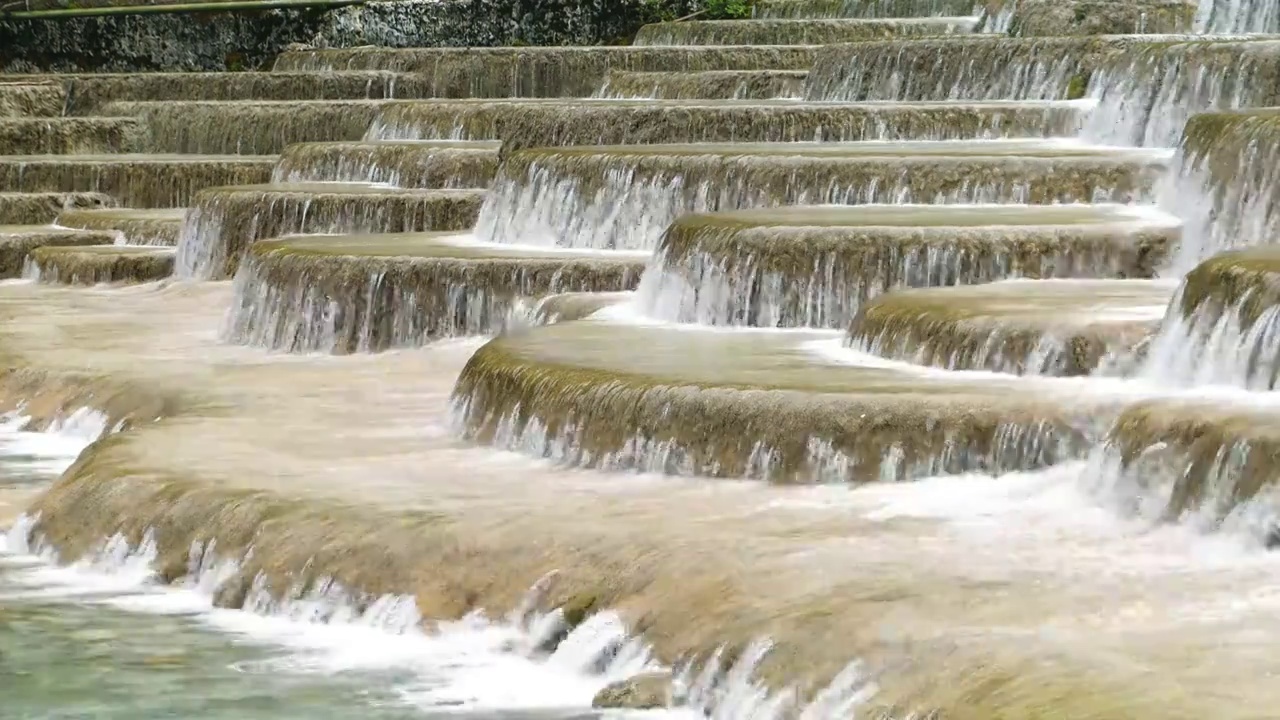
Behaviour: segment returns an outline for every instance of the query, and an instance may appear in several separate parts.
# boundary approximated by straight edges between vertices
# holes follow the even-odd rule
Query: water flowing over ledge
[[[273,173],[272,183],[344,182],[377,183],[409,188],[484,188],[490,184],[497,172],[499,143],[495,141],[388,141],[304,143],[290,145],[283,153]]]
[[[507,159],[485,201],[476,226],[476,237],[493,242],[532,242],[576,247],[652,249],[664,231],[680,214],[789,204],[942,203],[983,203],[1128,202],[1150,197],[1169,154],[1164,151],[1118,150],[1050,140],[1002,140],[962,142],[905,142],[657,145],[542,149],[517,152]]]
[[[1063,102],[1009,103],[870,103],[866,104],[800,103],[793,101],[713,101],[703,100],[639,102],[632,100],[590,99],[572,102],[533,101],[431,102],[395,103],[384,106],[365,137],[372,140],[424,139],[502,139],[504,156],[521,149],[577,145],[654,144],[677,142],[798,142],[917,139],[970,139],[1004,137],[1046,137],[1070,134],[1079,123],[1081,108],[1078,103]]]
[[[92,192],[0,192],[0,213],[15,225],[42,225],[52,223],[64,209],[88,208],[107,208],[116,206],[116,200],[107,194]]]
[[[172,247],[177,245],[186,209],[165,209],[153,210],[126,208],[112,209],[68,209],[58,214],[55,224],[62,227],[104,231],[116,233],[116,244]]]
[[[780,98],[796,99],[803,96],[807,73],[803,70],[728,70],[696,72],[611,72],[593,97],[623,99],[635,98],[656,99],[709,99],[758,100]]]
[[[410,190],[370,184],[317,183],[244,186],[213,188],[200,193],[186,216],[178,245],[176,275],[188,278],[219,279],[233,276],[245,250],[256,241],[299,233],[403,232],[432,230],[457,231],[468,229],[474,223],[483,190]]]
[[[236,155],[220,156],[180,155],[78,155],[74,156],[0,156],[0,185],[24,192],[61,192],[102,193],[110,196],[125,208],[187,208],[198,191],[208,187],[267,182],[277,158],[273,156]]]
[[[14,278],[22,276],[26,259],[30,253],[38,248],[56,246],[84,246],[110,244],[115,238],[109,233],[62,229],[53,227],[27,226],[0,226],[0,278]]]
[[[571,253],[478,244],[465,235],[431,234],[348,236],[301,236],[257,243],[251,247],[235,278],[235,296],[223,337],[232,342],[294,352],[374,352],[391,348],[417,346],[442,338],[487,334],[501,330],[521,300],[566,291],[611,292],[635,288],[645,259],[632,253]]]
[[[82,247],[41,247],[31,251],[23,271],[23,277],[38,282],[80,285],[94,285],[104,283],[141,283],[165,279],[173,274],[175,250],[171,247],[135,246],[113,244]]]
[[[639,302],[649,316],[665,320],[717,325],[844,328],[867,300],[895,288],[972,284],[1010,278],[1150,278],[1179,237],[1177,220],[1167,215],[1135,213],[1121,206],[1093,205],[1043,206],[1002,205],[950,206],[899,204],[889,205],[785,207],[706,215],[683,215],[664,232],[640,289]]]

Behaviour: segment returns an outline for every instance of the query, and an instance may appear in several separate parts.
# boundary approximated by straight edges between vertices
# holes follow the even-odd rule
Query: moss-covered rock
[[[105,155],[33,156],[0,156],[0,186],[24,193],[98,193],[108,195],[121,205],[134,208],[178,208],[188,206],[198,191],[211,186],[259,183],[267,181],[276,160],[274,156],[233,155],[228,156],[172,155]]]
[[[0,278],[14,278],[22,276],[29,255],[35,250],[42,247],[63,246],[84,246],[110,244],[114,238],[108,233],[35,226],[10,226],[0,225]]]
[[[818,45],[895,37],[927,36],[969,32],[975,23],[971,17],[956,18],[846,19],[804,19],[698,20],[647,25],[640,29],[635,41],[636,45],[665,46],[738,45]]]
[[[52,223],[59,214],[68,209],[93,209],[114,207],[116,202],[111,196],[96,192],[0,192],[0,225],[39,225]]]
[[[105,209],[77,209],[65,210],[57,215],[56,224],[63,227],[104,231],[116,233],[119,241],[127,245],[162,246],[176,246],[185,214],[185,209],[162,209],[154,210],[123,208]]]
[[[23,276],[38,282],[57,284],[92,285],[107,283],[141,283],[163,279],[173,274],[174,249],[170,247],[158,247],[111,245],[60,247],[45,246],[32,250],[25,266]]]
[[[627,679],[610,684],[598,692],[592,700],[592,708],[646,710],[663,708],[671,706],[673,698],[672,678],[669,673],[661,672],[639,674]]]

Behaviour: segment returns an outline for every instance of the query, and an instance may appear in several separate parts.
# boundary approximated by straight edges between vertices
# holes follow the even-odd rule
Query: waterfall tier
[[[293,144],[284,151],[274,171],[272,181],[278,183],[341,182],[383,183],[408,188],[482,188],[490,185],[497,171],[500,142],[492,141],[372,141]]]
[[[1023,375],[1086,376],[1110,359],[1125,357],[1154,333],[1173,289],[1170,283],[1158,281],[1042,280],[1038,281],[1007,281],[981,285],[895,291],[875,298],[864,305],[850,323],[847,342],[852,348],[881,357],[952,370],[985,370]]]
[[[142,283],[166,278],[173,274],[175,249],[170,247],[115,245],[117,244],[67,247],[42,246],[31,251],[23,271],[23,276],[38,282],[59,284],[92,285],[107,283]]]
[[[105,209],[68,209],[58,214],[55,224],[63,227],[113,232],[117,236],[116,245],[164,246],[177,246],[185,214],[185,209],[159,209],[151,210],[124,208]]]
[[[46,226],[0,225],[0,279],[21,277],[26,258],[35,249],[48,246],[74,246],[99,245],[112,242],[114,238],[110,233],[66,229]]]
[[[821,45],[891,37],[929,36],[971,32],[978,18],[966,17],[931,17],[896,19],[770,19],[672,22],[647,25],[640,29],[635,41],[636,46],[725,46],[748,45]]]
[[[791,206],[679,217],[663,234],[640,290],[640,302],[649,315],[673,321],[717,325],[844,328],[867,300],[894,288],[972,284],[1010,278],[1150,278],[1180,235],[1176,218],[1114,205],[901,205]]]
[[[77,154],[144,152],[148,146],[146,125],[137,118],[115,117],[94,118],[82,117],[54,118],[0,118],[0,155]]]
[[[4,218],[6,223],[17,225],[38,225],[52,223],[64,209],[88,209],[114,207],[116,202],[110,195],[94,192],[7,192],[0,192],[0,217]]]
[[[477,225],[478,238],[498,242],[533,242],[578,247],[653,249],[667,226],[683,213],[810,203],[856,204],[901,202],[992,203],[1131,202],[1151,197],[1154,184],[1167,163],[1167,152],[1085,146],[1068,141],[1023,141],[703,144],[556,148],[520,151],[507,158],[486,200]]]
[[[803,70],[721,70],[697,72],[634,72],[616,71],[609,73],[597,95],[604,98],[711,99],[758,100],[780,98],[798,98],[803,96],[808,72]]]
[[[174,208],[189,206],[198,191],[215,186],[260,183],[268,180],[277,158],[273,156],[129,155],[34,156],[0,156],[0,186],[26,193],[101,193],[112,197],[122,206],[137,208]]]
[[[356,236],[298,236],[255,243],[242,262],[235,281],[235,296],[224,337],[233,342],[295,352],[374,352],[390,348],[419,346],[436,339],[499,332],[513,311],[523,299],[567,291],[619,291],[636,287],[645,257],[632,253],[577,252],[478,244],[468,236],[430,233]]]
[[[184,277],[219,279],[234,275],[244,251],[256,241],[299,233],[391,233],[428,230],[457,231],[469,229],[475,221],[484,192],[477,190],[411,190],[368,184],[315,183],[309,184],[253,185],[213,188],[200,192],[186,215],[178,246],[177,273]]]

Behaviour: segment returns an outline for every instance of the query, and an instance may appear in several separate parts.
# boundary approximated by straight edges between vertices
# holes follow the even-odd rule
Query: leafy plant
[[[724,19],[741,19],[750,18],[752,14],[752,0],[706,0],[705,5],[705,12],[699,19],[717,20]]]

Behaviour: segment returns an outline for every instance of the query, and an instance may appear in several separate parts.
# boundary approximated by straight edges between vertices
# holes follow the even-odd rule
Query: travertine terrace
[[[1280,487],[1280,255],[1275,246],[1280,173],[1280,14],[1271,0],[1168,1],[756,0],[753,19],[691,19],[645,27],[631,47],[291,49],[266,73],[0,76],[0,410],[21,407],[36,428],[86,405],[107,414],[112,430],[39,497],[0,496],[0,507],[39,513],[36,529],[71,561],[115,533],[156,538],[161,580],[184,577],[194,542],[245,562],[215,590],[217,603],[238,608],[252,582],[284,595],[330,577],[363,597],[407,592],[431,620],[513,609],[533,586],[571,622],[614,608],[667,666],[739,664],[694,703],[712,717],[791,718],[886,717],[1246,720],[1280,704],[1275,653]],[[751,682],[762,700],[748,705],[726,685]]]

